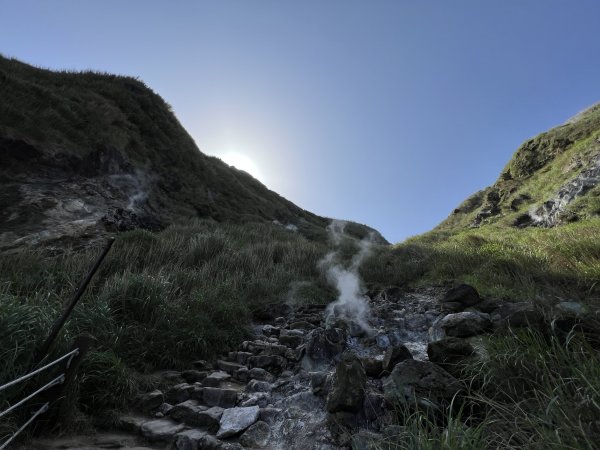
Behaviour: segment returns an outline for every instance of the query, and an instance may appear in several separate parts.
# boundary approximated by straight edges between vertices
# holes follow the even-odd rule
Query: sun
[[[217,156],[227,164],[233,166],[238,169],[247,172],[255,178],[264,183],[264,178],[260,170],[256,164],[247,156],[243,154],[238,152],[231,151]]]

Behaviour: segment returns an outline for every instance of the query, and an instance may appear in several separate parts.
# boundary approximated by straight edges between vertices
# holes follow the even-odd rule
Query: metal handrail
[[[79,354],[79,348],[73,350],[52,362],[23,376],[1,386],[0,387],[0,391],[24,381],[45,370],[64,360],[69,357],[71,359]],[[70,364],[70,360],[67,364],[67,368]]]
[[[28,426],[40,415],[44,413],[48,410],[49,406],[49,402],[47,402],[34,413],[30,419],[21,426],[18,430],[14,432],[12,436],[6,440],[3,444],[0,445],[0,450],[4,450],[24,429]]]
[[[6,410],[0,413],[0,418],[9,413],[29,400],[34,397],[38,394],[55,385],[63,383],[65,379],[65,373],[63,373],[51,381],[28,396],[11,406]]]

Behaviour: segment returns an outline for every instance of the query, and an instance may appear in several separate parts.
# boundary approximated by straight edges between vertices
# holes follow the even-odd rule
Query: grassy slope
[[[599,152],[600,107],[596,106],[582,114],[578,121],[542,134],[524,144],[516,153],[494,185],[470,197],[445,221],[435,229],[390,248],[383,248],[362,266],[362,275],[372,286],[471,283],[486,297],[515,301],[534,301],[548,315],[547,307],[558,301],[578,301],[589,307],[584,321],[599,331],[600,283],[600,191],[597,186],[569,205],[560,225],[552,228],[516,228],[512,226],[516,217],[552,197],[563,183],[569,180]],[[452,449],[511,448],[598,449],[600,430],[597,420],[600,415],[600,355],[598,349],[598,336],[591,340],[574,329],[567,337],[555,334],[550,328],[544,331],[528,330],[492,335],[482,339],[489,358],[466,367],[461,377],[468,395],[456,401],[465,407],[460,418],[449,410],[444,420],[446,430],[426,414],[417,412],[400,419],[405,426],[404,432],[385,442],[378,442],[373,448],[412,449]],[[478,227],[471,226],[478,214],[491,207],[493,202],[497,205],[496,213],[484,219]]]
[[[145,379],[142,375],[163,368],[189,368],[191,361],[213,357],[238,344],[247,334],[253,313],[268,305],[275,311],[284,304],[329,302],[333,296],[317,267],[317,262],[325,253],[326,247],[273,224],[223,225],[208,220],[172,226],[161,232],[134,231],[120,235],[97,276],[73,314],[59,340],[59,349],[67,347],[75,335],[87,333],[95,337],[97,343],[86,359],[79,388],[80,407],[88,411],[101,411],[124,406]],[[29,365],[32,352],[44,337],[64,302],[72,293],[100,250],[90,248],[87,252],[67,253],[53,257],[30,251],[9,255],[0,259],[0,359],[4,362],[0,368],[0,384],[24,372]]]
[[[155,211],[168,218],[167,223],[190,217],[212,218],[220,222],[228,222],[276,220],[284,224],[293,223],[307,236],[324,240],[326,235],[324,229],[329,220],[303,210],[267,188],[248,174],[228,166],[217,158],[204,155],[178,121],[167,103],[139,80],[129,77],[91,72],[57,72],[36,68],[12,59],[0,57],[0,139],[22,140],[40,150],[45,158],[62,156],[64,162],[69,155],[83,161],[95,152],[109,150],[121,153],[132,166],[143,171],[151,182],[150,202]],[[35,173],[39,163],[31,163],[29,168]],[[366,233],[369,228],[357,226],[359,233]]]

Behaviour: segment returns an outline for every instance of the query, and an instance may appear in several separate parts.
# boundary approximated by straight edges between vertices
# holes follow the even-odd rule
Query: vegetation
[[[121,407],[135,394],[146,373],[165,368],[188,368],[191,361],[215,356],[238,344],[247,335],[253,314],[266,305],[275,311],[284,303],[313,303],[330,301],[332,294],[317,268],[317,262],[324,254],[326,248],[280,226],[268,224],[224,225],[209,221],[198,221],[170,227],[158,234],[137,230],[120,235],[89,289],[77,307],[60,338],[59,349],[64,350],[76,335],[88,333],[96,338],[95,350],[86,357],[79,388],[80,407],[85,410],[104,410]],[[0,384],[24,373],[31,362],[32,353],[44,338],[52,322],[59,314],[64,301],[70,296],[99,252],[95,247],[84,252],[67,252],[56,257],[28,251],[3,256],[0,262],[0,358],[4,362],[0,368]]]
[[[533,300],[538,297],[578,300],[596,304],[600,302],[600,225],[600,219],[597,218],[553,228],[531,228],[517,229],[490,225],[453,233],[436,230],[410,239],[393,247],[381,247],[377,253],[364,263],[361,272],[365,280],[374,286],[398,285],[402,286],[466,282],[477,288],[483,295],[515,301]]]

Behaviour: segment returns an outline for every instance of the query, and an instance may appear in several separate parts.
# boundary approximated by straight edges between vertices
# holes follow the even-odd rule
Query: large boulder
[[[471,359],[475,353],[473,346],[466,340],[454,337],[450,337],[438,341],[430,342],[427,348],[427,353],[430,361],[437,364],[452,374],[458,374],[463,366],[463,364]]]
[[[220,422],[220,428],[216,436],[220,439],[236,435],[247,428],[258,420],[260,410],[259,406],[251,406],[249,407],[239,407],[227,409],[223,412]]]
[[[327,410],[331,413],[342,411],[351,412],[356,412],[361,409],[366,387],[366,376],[365,371],[358,357],[352,353],[347,352],[342,356],[342,360],[337,364],[334,378],[332,388],[327,398]]]
[[[318,328],[309,332],[306,353],[313,361],[320,362],[330,362],[341,354],[345,348],[346,342],[346,337],[344,331],[339,328],[330,328],[325,330],[321,328]]]
[[[382,370],[391,371],[397,363],[407,359],[413,359],[412,354],[405,345],[401,344],[402,345],[387,347],[382,363]]]
[[[481,334],[492,328],[492,322],[487,314],[468,311],[450,314],[449,314],[442,318],[439,323],[439,327],[444,330],[446,335],[452,337],[467,337]]]
[[[270,439],[271,435],[271,431],[270,427],[266,422],[262,421],[258,421],[252,425],[244,432],[240,438],[240,442],[244,447],[253,448],[262,448],[266,447]]]
[[[443,299],[442,298],[442,303],[452,303],[461,305],[464,308],[476,305],[477,304],[482,301],[481,297],[475,288],[469,285],[465,284],[461,284],[447,291]]]
[[[390,375],[384,382],[384,395],[387,402],[393,405],[397,403],[412,404],[422,399],[426,399],[436,404],[450,399],[460,391],[460,384],[453,376],[443,369],[432,362],[426,361],[419,361],[410,359],[401,362],[396,365]]]
[[[519,302],[517,303],[506,303],[494,310],[491,316],[492,323],[495,329],[503,330],[509,328],[525,328],[529,327],[538,329],[543,326],[544,318],[542,313],[530,302]]]

